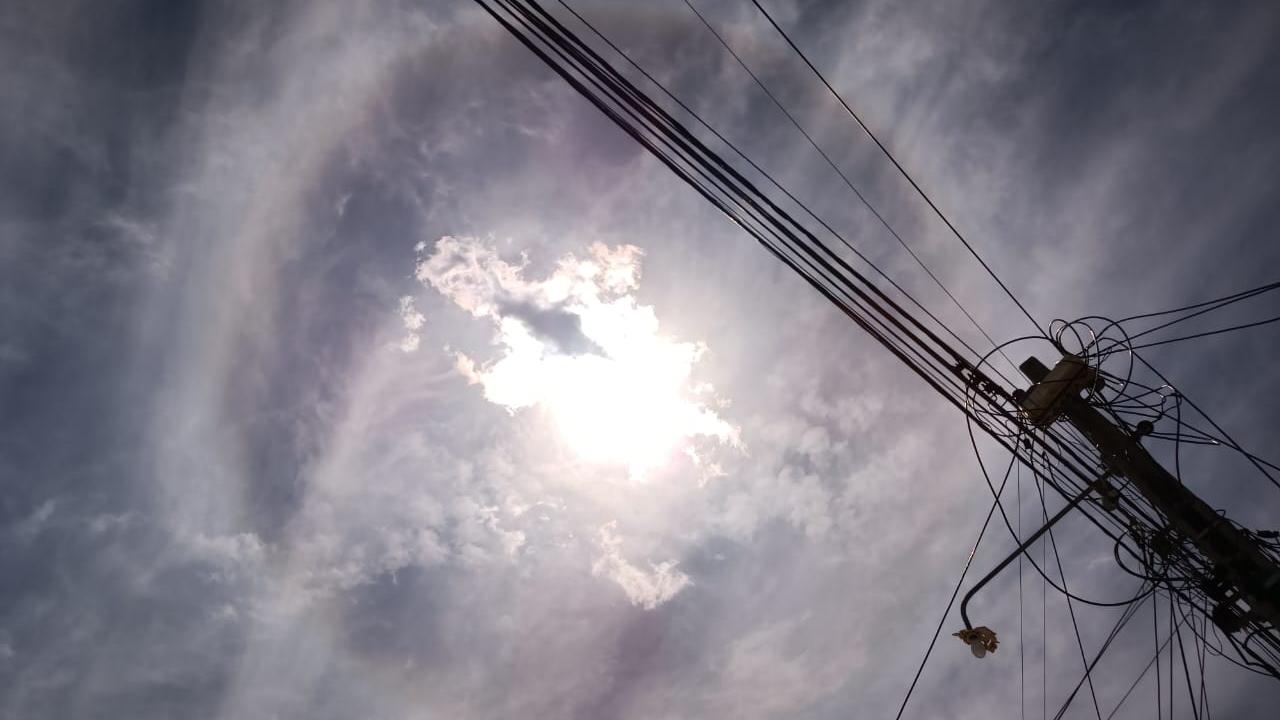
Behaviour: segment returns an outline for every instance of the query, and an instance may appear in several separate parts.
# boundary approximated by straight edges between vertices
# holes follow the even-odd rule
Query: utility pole
[[[1094,372],[1082,359],[1067,355],[1051,371],[1034,356],[1020,365],[1020,370],[1035,384],[1027,391],[1013,395],[1035,425],[1045,426],[1060,418],[1072,424],[1097,448],[1110,471],[1125,478],[1164,516],[1172,532],[1194,545],[1211,564],[1214,572],[1235,589],[1235,599],[1228,593],[1214,610],[1212,619],[1230,633],[1246,625],[1268,623],[1273,633],[1280,629],[1280,567],[1258,546],[1257,542],[1193,493],[1149,454],[1137,440],[1141,435],[1116,425],[1080,396],[1080,391],[1093,384]],[[1249,610],[1242,611],[1236,605],[1236,598],[1245,602]]]

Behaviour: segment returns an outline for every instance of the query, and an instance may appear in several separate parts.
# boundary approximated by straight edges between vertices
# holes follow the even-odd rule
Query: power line
[[[1280,287],[1280,281],[1262,285],[1248,290],[1242,291],[1218,298],[1167,310],[1147,313],[1130,316],[1115,321],[1116,324],[1121,324],[1135,320],[1172,314],[1212,305],[1219,307],[1258,295]],[[1216,305],[1221,302],[1224,305]]]
[[[1049,656],[1047,642],[1047,577],[1042,577],[1042,716],[1042,720],[1047,720],[1047,688],[1048,660]],[[1039,474],[1033,473],[1036,488],[1038,493],[1043,495],[1043,481]],[[1041,563],[1047,565],[1047,549],[1044,543],[1041,543]]]
[[[898,357],[950,401],[965,412],[964,387],[954,368],[965,364],[953,350],[824,245],[816,237],[713,152],[570,33],[535,2],[519,3],[508,0],[478,0],[494,17],[592,103],[679,176]],[[497,6],[509,13],[509,17],[498,13]]]
[[[951,596],[923,657],[897,713],[894,720],[900,720],[907,704],[927,663],[933,649],[961,588],[968,571],[972,564],[979,546],[991,521],[999,501],[998,497],[989,510],[967,559]],[[1002,493],[1017,459],[1013,456],[1004,476],[999,492]]]
[[[1048,577],[1048,573],[1024,550],[1021,554],[1049,586],[1070,601],[1074,601],[1097,607],[1119,607],[1131,604],[1139,598],[1131,598],[1120,601],[1098,601],[1082,597],[1071,593],[1064,582],[1061,586]],[[1017,545],[1021,542],[1018,532],[1014,529],[982,460],[975,437],[970,426],[969,433],[972,448],[985,481],[995,500],[1006,528]],[[1031,462],[1030,469],[1039,476],[1040,469]],[[1047,467],[1048,474],[1052,476],[1053,468]],[[1041,502],[1043,507],[1044,497],[1041,492]],[[1046,510],[1045,519],[1048,517]]]
[[[1190,703],[1194,720],[1199,720],[1199,715],[1196,698],[1194,693],[1184,646],[1179,626],[1175,624],[1174,629],[1185,678]]]
[[[1245,456],[1263,476],[1267,478],[1270,483],[1280,489],[1280,482],[1263,465],[1274,467],[1275,466],[1248,452],[1210,416],[1185,393],[1179,392],[1179,396],[1183,400],[1215,429],[1225,442]],[[1140,354],[1134,352],[1132,356],[1155,375],[1159,380],[1167,385],[1171,385],[1170,381]]]
[[[1154,347],[1187,340],[1216,335],[1224,333],[1256,327],[1280,321],[1280,316],[1270,318],[1250,323],[1238,325],[1220,329],[1148,343],[1133,346],[1128,349],[1134,350]]]
[[[1054,720],[1059,720],[1063,717],[1082,686],[1087,681],[1091,682],[1091,673],[1120,632],[1137,612],[1143,603],[1153,595],[1147,594],[1141,602],[1136,603],[1125,610],[1094,657],[1092,661],[1087,662],[1083,676],[1077,684],[1055,716]]]
[[[1158,660],[1165,647],[1169,645],[1173,638],[1172,631],[1169,636],[1165,639],[1164,643],[1158,646],[1156,651],[1152,658],[1129,687],[1115,707],[1107,717],[1106,720],[1111,720],[1129,698],[1133,691],[1151,669],[1154,664],[1158,665]],[[1157,668],[1157,681],[1159,681],[1159,671]],[[1157,708],[1159,713],[1159,705],[1157,702]],[[1181,619],[1179,623],[1184,622]]]
[[[628,53],[606,36],[592,23],[564,0],[556,0],[562,6],[589,30],[691,117],[782,193],[862,261],[937,325],[976,357],[981,355],[962,338],[930,311],[916,298],[851,243],[845,237],[777,180],[767,171],[707,121],[641,65]],[[897,237],[897,233],[855,188],[855,193],[875,216]],[[1016,384],[996,368],[996,373],[1012,386]],[[978,325],[980,331],[990,340],[989,335]],[[961,306],[962,312],[969,313]]]
[[[1038,489],[1046,484],[1065,497],[1079,494],[1087,483],[1095,482],[1101,461],[1095,448],[1080,444],[1059,427],[1031,434],[1024,449],[1019,441],[1026,426],[1012,397],[979,371],[985,358],[976,366],[880,288],[762,190],[741,169],[727,162],[533,0],[477,0],[500,24],[659,161],[770,252],[964,414],[971,430],[974,422],[1012,455],[1011,464],[1020,461],[1037,473]],[[1154,508],[1132,490],[1121,488],[1119,509],[1098,514],[1083,506],[1079,512],[1115,543],[1114,551],[1119,561],[1121,547],[1146,567],[1152,567],[1142,540],[1125,543],[1125,536],[1135,532],[1153,533],[1162,526]],[[1178,557],[1151,571],[1193,608],[1205,613],[1207,598],[1193,586],[1177,582],[1208,575],[1207,559],[1188,548],[1179,548]],[[1242,643],[1227,637],[1242,657],[1253,657],[1263,669],[1268,661],[1249,646],[1252,634]],[[1015,536],[996,490],[987,477],[994,496],[994,507]],[[1131,606],[1153,591],[1145,591],[1124,604]],[[1036,462],[1040,456],[1047,465],[1042,479]],[[1272,637],[1264,634],[1258,642],[1269,643]],[[1257,649],[1267,654],[1274,650],[1269,646]],[[1046,584],[1053,584],[1042,571]],[[1092,664],[1087,664],[1085,682]]]
[[[1158,652],[1156,656],[1156,698],[1157,713],[1159,715],[1163,706],[1163,682]],[[1158,642],[1159,632],[1159,598],[1153,604],[1153,621],[1155,628],[1155,636]],[[1169,593],[1168,602],[1173,604],[1173,594]],[[1172,636],[1172,626],[1169,631],[1169,639],[1171,642]],[[1170,705],[1170,720],[1173,720],[1172,713],[1172,705]],[[1172,663],[1172,651],[1170,647],[1169,656]]]
[[[1020,717],[1025,720],[1026,710],[1025,630],[1024,625],[1023,563],[1023,558],[1020,554],[1018,558],[1018,592],[1019,614],[1019,664],[1020,696]],[[1019,465],[1016,474],[1018,537],[1017,542],[1021,543],[1022,509],[1022,497],[1021,466]]]
[[[1092,666],[1087,659],[1070,592],[1064,592],[1066,602],[1074,634],[1081,656],[1082,661],[1085,665],[1085,678],[1088,682],[1090,693],[1098,720],[1102,720],[1100,709],[1094,684],[1090,673]],[[1049,529],[1048,534],[1050,547],[1054,556],[1064,591],[1067,587],[1067,581],[1053,530]],[[1048,522],[1048,514],[1043,493],[1040,493],[1040,499],[1044,520]],[[1105,648],[1099,649],[1099,658]],[[1131,602],[1128,607],[1133,607]],[[1071,697],[1066,703],[1070,703]]]
[[[900,234],[870,202],[796,118],[735,50],[726,39],[689,0],[684,0],[685,4],[722,46],[816,151],[858,199],[932,280],[991,345],[996,346],[997,342],[926,264]],[[1004,356],[1011,366],[1016,368],[1016,363]]]
[[[992,385],[941,339],[819,241],[807,228],[790,216],[733,167],[729,165],[534,2],[510,0],[477,0],[494,18],[586,98],[677,175],[803,279],[1008,450],[1020,452],[1008,443],[1020,423],[1009,396]],[[1084,460],[1068,447],[1042,447],[1043,451],[1055,457],[1083,483],[1092,479],[1092,473],[1082,468]],[[1084,509],[1084,516],[1114,541],[1120,538]],[[1049,485],[1064,498],[1072,493],[1051,480]],[[972,398],[966,395],[977,388],[980,392]],[[991,423],[1003,424],[999,431]]]
[[[751,0],[769,22],[818,78],[832,95],[927,204],[934,213],[997,283],[1039,332],[1044,332],[1041,326],[1007,286],[914,179],[829,82],[825,77],[774,19],[758,0]]]

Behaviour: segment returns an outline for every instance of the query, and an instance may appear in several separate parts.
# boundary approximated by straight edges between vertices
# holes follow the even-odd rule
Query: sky
[[[961,414],[653,159],[471,3],[341,0],[266,3],[135,0],[16,0],[0,9],[0,639],[0,718],[869,718],[895,715],[991,503]],[[1276,280],[1280,153],[1280,14],[1271,3],[775,2],[764,3],[1038,319],[1131,315],[1204,300]],[[680,1],[591,2],[571,3],[969,339],[982,340]],[[926,209],[750,3],[697,0],[698,7],[991,333],[1002,341],[1033,331],[1012,302]],[[978,661],[945,628],[904,717],[1037,717],[1060,706],[1082,670],[1065,603],[1025,568],[1022,590],[1011,568],[977,598],[972,612],[1001,635],[1000,651]],[[1151,349],[1149,358],[1248,448],[1275,460],[1280,332],[1270,326]],[[1247,526],[1280,526],[1280,495],[1244,466],[1207,451],[1184,461],[1185,482]],[[1074,518],[1056,537],[1074,591],[1098,600],[1127,597],[1135,587],[1088,524]],[[1280,686],[1210,658],[1206,687],[1218,717],[1270,717]],[[1152,654],[1149,608],[1109,652],[1094,682],[1103,713],[1113,707]],[[1280,300],[1269,295],[1204,319],[1198,330],[1276,315]],[[1075,607],[1086,647],[1097,648],[1118,612]],[[1157,709],[1150,675],[1115,717],[1146,717]],[[996,526],[973,562],[984,573],[1014,545]],[[1065,717],[1095,717],[1092,700],[1081,695]],[[1001,471],[1008,459],[983,442],[985,465]]]

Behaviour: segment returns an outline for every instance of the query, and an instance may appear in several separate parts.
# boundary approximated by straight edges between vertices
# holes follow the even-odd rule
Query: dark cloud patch
[[[21,578],[21,584],[8,583],[0,599],[0,621],[13,655],[2,670],[6,687],[0,698],[6,708],[47,717],[69,717],[97,713],[162,717],[183,707],[212,709],[226,690],[231,668],[222,662],[243,647],[243,617],[236,614],[247,587],[215,559],[178,563],[166,547],[170,538],[152,520],[137,513],[113,516],[102,514],[105,504],[88,499],[63,500],[26,536],[14,537],[8,525],[0,557],[0,569],[7,578]]]
[[[532,301],[506,300],[499,303],[499,313],[504,316],[516,318],[522,323],[540,340],[550,345],[563,354],[572,355],[594,354],[604,356],[604,351],[600,346],[584,334],[580,316],[568,309],[553,307],[544,307]]]

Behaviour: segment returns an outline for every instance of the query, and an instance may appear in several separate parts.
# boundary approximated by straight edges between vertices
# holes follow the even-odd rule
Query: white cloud
[[[689,577],[679,570],[675,561],[666,561],[659,563],[650,562],[647,570],[631,563],[621,553],[621,539],[615,534],[616,522],[612,522],[601,528],[599,543],[603,553],[593,564],[592,571],[594,575],[608,579],[620,586],[632,604],[651,610],[671,599],[691,583]]]
[[[537,406],[550,414],[566,442],[586,461],[626,465],[635,479],[680,451],[701,466],[706,448],[690,453],[694,443],[711,441],[712,446],[740,447],[737,428],[721,417],[716,408],[722,404],[711,385],[693,380],[694,368],[707,350],[702,343],[678,341],[662,333],[654,308],[637,302],[642,250],[630,245],[611,247],[595,242],[584,257],[566,254],[544,280],[526,278],[527,258],[516,264],[503,259],[491,244],[478,239],[444,236],[417,265],[417,278],[474,316],[494,323],[499,357],[482,364],[464,354],[457,354],[457,368],[469,380],[482,386],[485,398],[514,412]]]
[[[59,503],[58,499],[54,498],[44,502],[25,518],[14,525],[13,530],[16,535],[25,542],[29,542],[42,532],[48,525]]]
[[[185,544],[194,559],[210,563],[216,568],[212,578],[222,581],[228,580],[241,572],[259,570],[266,560],[268,548],[256,534],[247,532],[230,535],[213,535],[197,534],[188,538]]]
[[[399,301],[398,311],[404,328],[406,332],[399,345],[400,349],[407,353],[416,351],[420,344],[421,337],[419,332],[425,323],[425,316],[417,310],[414,298],[410,296],[402,296]]]

